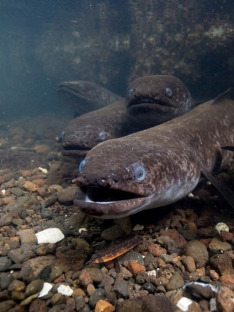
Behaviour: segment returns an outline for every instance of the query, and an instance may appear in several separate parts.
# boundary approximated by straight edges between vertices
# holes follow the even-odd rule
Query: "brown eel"
[[[203,172],[208,177],[214,178],[212,174],[217,167],[221,168],[231,160],[234,152],[222,149],[223,146],[234,146],[234,90],[230,89],[215,99],[200,105],[187,113],[161,125],[120,138],[100,143],[89,152],[81,165],[81,171],[76,183],[81,187],[73,202],[83,211],[88,214],[103,218],[117,218],[133,214],[142,210],[164,206],[175,202],[184,197],[196,187]]]
[[[135,80],[129,85],[127,95],[127,106],[128,112],[138,123],[147,127],[151,127],[163,123],[189,111],[196,104],[192,99],[189,91],[180,79],[174,76],[168,75],[150,75],[148,76],[141,77]]]
[[[164,122],[184,113],[193,107],[191,96],[187,88],[181,80],[176,77],[167,75],[153,75],[141,77],[137,79],[129,86],[127,99],[122,99],[116,102],[110,104],[102,108],[80,116],[72,120],[63,131],[63,136],[61,140],[65,155],[78,155],[83,154],[102,141],[123,136]],[[128,108],[129,114],[126,112]]]

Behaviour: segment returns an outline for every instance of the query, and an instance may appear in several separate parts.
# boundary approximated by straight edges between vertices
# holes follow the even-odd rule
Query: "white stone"
[[[73,294],[73,290],[69,287],[71,286],[64,285],[60,285],[57,290],[58,292],[59,293],[66,296],[71,296]]]
[[[155,276],[156,278],[157,275],[156,270],[150,270],[152,271],[148,271],[147,274],[149,276]]]
[[[49,228],[34,234],[36,235],[38,244],[45,243],[55,243],[64,239],[64,235],[59,228]]]
[[[53,284],[46,282],[43,284],[43,287],[41,291],[38,296],[38,298],[42,297],[48,294],[51,289],[53,286]]]
[[[4,189],[2,189],[1,192],[4,197],[6,193],[6,190]]]
[[[222,233],[220,232],[223,231],[229,232],[229,228],[225,223],[221,222],[217,224],[216,224],[215,228],[218,233]]]
[[[42,172],[46,174],[48,173],[48,170],[46,168],[38,167],[38,169]]]
[[[189,306],[194,302],[190,299],[185,297],[183,297],[176,303],[178,304],[176,304],[178,308],[185,312],[188,311]]]

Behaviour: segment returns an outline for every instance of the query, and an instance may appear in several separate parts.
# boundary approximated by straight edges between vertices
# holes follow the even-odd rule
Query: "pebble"
[[[30,282],[36,278],[39,278],[40,273],[47,268],[53,263],[54,263],[55,257],[51,255],[46,255],[48,256],[41,256],[34,258],[28,260],[24,262],[21,271],[21,273],[23,281],[25,281]]]
[[[217,253],[221,251],[224,251],[231,250],[231,245],[229,243],[225,242],[223,242],[217,239],[218,238],[213,238],[210,244],[209,243],[209,248],[212,253]]]
[[[116,281],[113,288],[115,292],[124,298],[128,298],[129,296],[129,283],[127,281],[123,280],[116,280]]]
[[[44,281],[40,279],[37,279],[31,282],[31,283],[27,285],[26,289],[25,294],[27,297],[40,292],[41,291],[43,287]]]
[[[3,272],[8,270],[12,263],[12,261],[7,257],[0,257],[0,272]]]
[[[52,288],[53,286],[53,284],[46,282],[43,284],[43,287],[38,296],[38,298],[46,296]]]
[[[177,273],[176,273],[174,274],[173,274],[168,283],[165,285],[167,290],[169,291],[171,290],[175,290],[182,287],[184,285],[184,281],[182,277]]]
[[[104,299],[105,295],[105,290],[103,289],[98,289],[94,291],[93,294],[91,294],[89,302],[91,308],[94,308],[96,304],[100,299]]]
[[[151,252],[154,256],[158,257],[162,255],[162,254],[166,254],[167,252],[168,251],[164,248],[163,248],[158,244],[153,244],[148,247],[149,252]]]
[[[216,223],[215,229],[219,234],[223,231],[229,232],[229,227],[227,226],[228,225],[222,222],[221,222],[217,224]]]
[[[59,286],[57,290],[58,292],[59,293],[65,296],[72,296],[73,292],[74,291],[70,288],[71,287],[67,285],[63,285],[63,284]]]
[[[148,291],[149,293],[154,294],[156,291],[156,287],[151,283],[144,283],[142,286],[142,288]]]
[[[101,237],[104,239],[108,241],[113,241],[122,236],[123,235],[123,231],[120,225],[118,224],[114,224],[114,225],[108,228],[103,231],[102,230]]]
[[[224,275],[225,274],[227,275],[232,273],[233,271],[232,259],[231,258],[228,254],[224,253],[225,254],[219,254],[215,255],[210,258],[210,262],[215,269],[216,270],[217,270],[220,275]]]
[[[145,266],[140,264],[135,260],[131,260],[129,263],[128,268],[129,270],[134,276],[141,272],[145,272],[146,270]]]
[[[194,260],[198,268],[199,267],[203,267],[207,263],[209,259],[209,255],[206,247],[203,243],[197,240],[195,240],[187,243],[187,244],[184,251],[186,256],[191,256]]]
[[[186,297],[182,297],[177,303],[177,307],[183,311],[186,312],[189,310],[189,306],[194,302],[192,300]]]
[[[68,187],[64,189],[58,191],[57,195],[59,202],[64,204],[68,204],[68,205],[73,203],[73,201],[77,188],[72,186],[70,187]]]
[[[183,260],[182,258],[182,262],[187,270],[190,272],[194,272],[196,269],[196,267],[194,259],[190,256],[186,256]]]
[[[32,246],[35,245],[37,240],[36,241],[35,231],[32,229],[26,229],[22,230],[17,233],[20,237],[21,244],[28,244]]]
[[[85,305],[85,301],[83,297],[84,296],[80,296],[76,297],[75,303],[76,311],[81,311],[81,310]]]
[[[217,299],[217,305],[218,311],[225,312],[233,312],[234,310],[234,291],[227,287],[221,287],[219,291],[218,290]]]
[[[37,239],[37,243],[39,244],[46,243],[56,243],[64,239],[64,235],[59,228],[49,228],[35,234]]]
[[[210,285],[201,285],[193,283],[187,285],[186,289],[195,299],[199,299],[200,300],[204,298],[207,299],[211,299],[209,298],[215,297],[215,292],[208,286]]]
[[[106,301],[101,299],[102,300],[100,300],[96,303],[95,310],[93,311],[98,312],[111,312],[115,311],[115,307],[113,305]]]
[[[26,286],[25,283],[19,280],[13,280],[10,284],[8,288],[8,289],[10,292],[14,291],[21,292],[19,291],[24,291]]]
[[[29,181],[26,181],[23,186],[25,190],[29,191],[30,192],[36,192],[38,188],[39,187],[35,184]]]

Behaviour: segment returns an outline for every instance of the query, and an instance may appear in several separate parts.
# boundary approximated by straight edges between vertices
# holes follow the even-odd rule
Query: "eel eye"
[[[134,178],[138,181],[142,181],[144,180],[146,176],[146,172],[145,168],[141,165],[136,165],[138,166],[135,166],[133,170],[133,174]]]
[[[78,169],[78,170],[80,173],[82,169],[86,162],[86,161],[84,158],[80,163]]]
[[[132,95],[134,91],[133,87],[132,89],[131,87],[128,91],[128,96],[132,96]]]
[[[172,90],[169,88],[165,88],[166,94],[168,97],[171,97],[173,94]]]
[[[106,139],[107,135],[107,133],[103,130],[104,131],[100,131],[100,133],[98,135],[98,141],[104,141]]]

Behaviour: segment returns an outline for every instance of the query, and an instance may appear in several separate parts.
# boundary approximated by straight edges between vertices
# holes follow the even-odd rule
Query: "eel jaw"
[[[152,195],[148,196],[142,196],[132,193],[115,190],[112,192],[111,190],[111,196],[105,198],[101,198],[101,196],[93,196],[92,192],[92,188],[86,187],[88,188],[80,188],[77,193],[74,199],[74,204],[78,206],[85,214],[91,215],[99,218],[106,219],[121,218],[129,215],[134,214],[142,210],[147,206],[148,207],[151,201]],[[96,188],[95,192],[99,191],[106,192],[105,188]],[[118,196],[123,196],[121,197],[125,199],[119,199]]]
[[[171,103],[165,100],[165,102],[163,99],[159,99],[152,97],[144,96],[146,97],[140,96],[142,97],[136,97],[129,101],[127,106],[129,110],[130,109],[134,107],[143,107],[147,106],[148,107],[151,105],[160,110],[161,109],[166,107],[170,108],[174,107],[173,102],[171,102]]]

